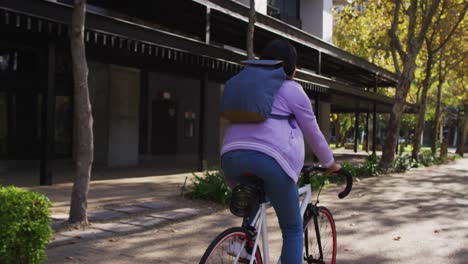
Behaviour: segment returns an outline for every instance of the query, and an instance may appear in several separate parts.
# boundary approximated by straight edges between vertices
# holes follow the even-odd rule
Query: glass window
[[[6,53],[7,54],[0,54],[0,72],[4,72],[8,71],[9,67],[10,59],[10,54]]]
[[[300,5],[299,0],[268,0],[267,13],[271,16],[281,20],[296,27],[300,27],[300,14],[299,7]]]

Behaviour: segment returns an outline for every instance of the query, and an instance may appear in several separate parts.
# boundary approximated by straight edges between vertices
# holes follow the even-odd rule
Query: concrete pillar
[[[108,140],[109,128],[108,124],[109,98],[109,78],[108,65],[94,62],[88,62],[89,70],[88,84],[90,92],[90,99],[92,107],[93,120],[94,146],[94,164],[107,166],[108,148]],[[74,133],[75,137],[76,133]]]
[[[206,158],[209,166],[215,165],[219,165],[219,159],[220,147],[222,143],[220,140],[220,130],[215,128],[220,127],[220,101],[221,85],[216,83],[210,82],[205,93],[205,133],[204,137]]]
[[[452,146],[455,147],[457,146],[458,129],[458,128],[457,126],[454,132],[454,135],[453,142]]]
[[[319,118],[318,116],[319,124],[320,128],[327,141],[330,142],[331,135],[330,114],[331,108],[331,104],[326,102],[320,102],[319,105]]]
[[[302,25],[302,30],[307,32],[329,43],[332,43],[333,19],[333,15],[332,11],[333,5],[333,0],[300,0],[300,14]]]

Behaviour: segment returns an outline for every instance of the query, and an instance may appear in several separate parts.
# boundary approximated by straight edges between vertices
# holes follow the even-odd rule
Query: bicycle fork
[[[304,216],[304,221],[306,224],[309,220],[310,222],[310,217],[312,217],[314,222],[314,226],[316,234],[318,248],[319,250],[319,256],[318,260],[314,260],[309,254],[308,236],[308,232],[305,232],[304,237],[305,250],[304,254],[305,254],[304,258],[307,262],[308,263],[312,263],[325,264],[323,260],[323,250],[322,248],[320,232],[318,222],[318,216],[319,212],[317,207],[312,205],[313,204],[308,204],[306,211],[305,218]]]

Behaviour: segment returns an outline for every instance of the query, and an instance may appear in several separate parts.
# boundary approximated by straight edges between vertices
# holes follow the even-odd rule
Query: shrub
[[[312,187],[313,190],[319,190],[322,186],[330,185],[328,184],[333,183],[337,182],[337,181],[336,177],[331,177],[325,176],[321,173],[316,172],[312,172],[310,175],[310,183]],[[305,185],[305,180],[303,175],[302,173],[300,178],[299,176],[298,185],[301,187]]]
[[[366,176],[364,177],[376,176],[380,175],[382,172],[382,170],[379,163],[380,163],[380,158],[374,153],[366,157],[366,160],[364,164],[360,166],[357,177],[358,176]]]
[[[7,264],[30,264],[41,263],[46,257],[45,250],[52,234],[52,230],[50,226],[49,208],[51,204],[47,197],[41,194],[13,187],[0,187],[0,263]]]
[[[411,169],[411,168],[418,167],[419,165],[413,161],[413,160],[410,154],[401,155],[401,154],[394,160],[393,164],[393,168],[395,172],[405,172]]]
[[[225,204],[229,203],[231,196],[231,190],[227,184],[225,178],[221,169],[217,169],[212,171],[205,171],[201,177],[194,173],[193,172],[194,178],[192,181],[193,184],[187,188],[187,192],[190,197],[194,199],[201,199],[208,200],[220,203]]]
[[[424,166],[430,166],[434,164],[436,160],[437,159],[433,156],[431,151],[429,150],[425,150],[421,152],[418,157],[419,158],[419,162]]]

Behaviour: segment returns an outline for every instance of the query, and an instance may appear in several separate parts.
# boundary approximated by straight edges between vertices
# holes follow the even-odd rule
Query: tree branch
[[[401,0],[396,0],[391,28],[389,31],[389,35],[391,40],[391,47],[393,61],[394,61],[395,70],[399,75],[401,72],[400,70],[398,58],[396,53],[398,52],[399,55],[401,59],[405,59],[406,55],[402,47],[401,42],[397,35],[396,36],[396,32],[398,28],[399,17],[399,13],[401,5]]]
[[[408,10],[409,22],[408,29],[407,48],[411,47],[413,42],[414,34],[416,26],[417,12],[417,0],[411,0],[411,2],[410,6]]]
[[[461,22],[464,18],[468,9],[468,2],[465,2],[464,5],[463,9],[456,23],[447,36],[441,43],[434,51],[435,52],[437,52],[444,47],[446,43],[450,40],[452,36],[458,27]]]
[[[440,0],[433,0],[427,14],[424,15],[420,32],[416,40],[416,45],[418,45],[419,46],[414,48],[417,50],[422,43],[429,27],[431,24],[434,15],[440,2]]]

